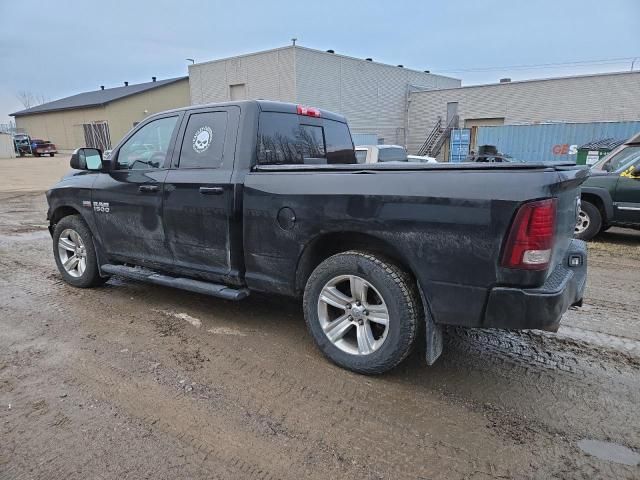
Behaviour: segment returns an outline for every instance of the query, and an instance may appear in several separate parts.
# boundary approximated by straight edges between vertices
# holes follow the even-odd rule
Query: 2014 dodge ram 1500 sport
[[[151,116],[133,129],[105,160],[98,149],[78,149],[71,158],[72,172],[47,192],[49,221],[56,263],[65,281],[80,288],[98,285],[114,274],[234,300],[243,299],[252,291],[301,297],[308,329],[320,350],[336,364],[361,373],[381,373],[403,361],[419,338],[424,340],[427,363],[435,361],[442,348],[441,325],[556,330],[566,309],[582,300],[586,277],[585,243],[572,237],[579,207],[579,189],[589,170],[571,165],[535,163],[501,164],[357,164],[349,130],[344,117],[314,108],[266,101],[248,101],[183,108]]]

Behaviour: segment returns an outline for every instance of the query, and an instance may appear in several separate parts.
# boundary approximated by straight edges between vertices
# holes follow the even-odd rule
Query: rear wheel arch
[[[356,250],[373,254],[389,261],[405,273],[418,292],[424,313],[428,315],[435,321],[430,304],[429,294],[420,283],[417,274],[412,269],[408,260],[398,249],[388,242],[373,235],[356,232],[334,232],[320,235],[311,240],[304,249],[298,260],[296,272],[294,289],[297,296],[301,296],[304,291],[307,281],[316,267],[328,258],[336,254]]]
[[[613,201],[609,193],[609,191],[602,188],[583,188],[581,194],[581,199],[588,202],[597,207],[600,212],[602,217],[603,225],[608,223],[613,218]]]
[[[373,235],[355,232],[335,232],[318,235],[308,242],[298,260],[297,264],[295,282],[295,294],[301,294],[304,290],[307,281],[314,269],[325,260],[335,254],[353,250],[359,250],[377,254],[388,259],[411,276],[413,281],[417,283],[417,277],[410,267],[408,262],[401,252],[388,242]]]

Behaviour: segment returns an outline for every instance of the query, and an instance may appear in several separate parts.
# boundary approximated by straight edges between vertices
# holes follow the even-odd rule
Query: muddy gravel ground
[[[299,302],[256,295],[239,303],[113,278],[103,287],[90,290],[75,289],[63,283],[55,267],[45,220],[45,200],[42,192],[19,192],[6,185],[0,196],[0,479],[177,479],[291,479],[586,478],[640,478],[636,452],[640,451],[640,235],[634,231],[612,230],[590,245],[589,285],[584,307],[569,311],[558,334],[545,333],[447,329],[444,354],[433,367],[425,367],[418,352],[391,373],[377,377],[363,377],[335,367],[318,353],[305,329]],[[587,449],[585,439],[612,442]]]

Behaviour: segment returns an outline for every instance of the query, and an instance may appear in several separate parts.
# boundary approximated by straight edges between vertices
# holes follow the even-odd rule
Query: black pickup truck
[[[434,362],[442,350],[442,325],[491,328],[557,330],[563,312],[582,301],[586,278],[586,244],[572,237],[579,207],[579,188],[589,170],[571,165],[537,163],[519,164],[357,164],[348,125],[342,116],[305,106],[265,101],[248,101],[189,107],[153,115],[134,128],[105,160],[98,149],[78,149],[71,158],[72,172],[47,192],[49,221],[56,263],[65,281],[77,287],[97,286],[113,274],[238,301],[254,291],[301,298],[308,328],[319,349],[336,364],[361,373],[381,373],[400,363],[421,338],[428,365]]]

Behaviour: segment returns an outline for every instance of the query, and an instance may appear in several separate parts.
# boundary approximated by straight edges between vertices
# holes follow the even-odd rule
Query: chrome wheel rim
[[[340,275],[327,282],[321,291],[318,301],[318,315],[320,326],[331,343],[344,352],[354,355],[368,355],[378,350],[383,344],[387,336],[389,325],[389,314],[385,301],[378,291],[370,282],[356,275]]]
[[[575,234],[580,234],[587,230],[590,224],[590,219],[588,215],[582,210],[580,210],[578,216],[577,222],[574,230]]]
[[[67,273],[73,277],[77,278],[82,276],[85,272],[87,263],[86,258],[86,250],[84,242],[78,233],[72,229],[64,229],[60,236],[58,243],[58,251],[60,262]]]

